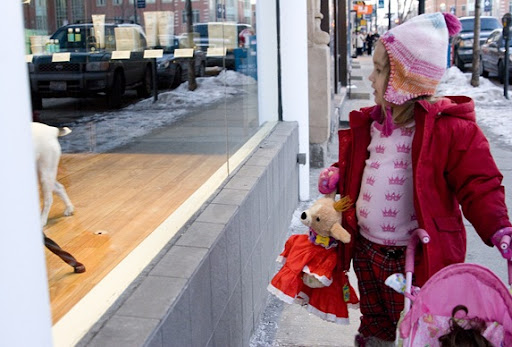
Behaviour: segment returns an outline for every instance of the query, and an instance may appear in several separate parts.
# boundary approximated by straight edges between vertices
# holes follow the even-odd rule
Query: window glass
[[[251,153],[243,147],[261,128],[257,104],[258,99],[256,25],[256,0],[206,1],[146,0],[146,8],[134,8],[134,0],[36,0],[24,4],[27,64],[34,120],[56,127],[68,127],[72,132],[59,138],[62,150],[57,178],[65,188],[75,210],[70,217],[64,203],[55,197],[44,232],[87,267],[85,274],[72,275],[72,269],[51,253],[46,254],[49,289],[54,323],[65,318],[68,312],[101,281],[105,280],[138,247],[145,246],[144,240],[163,229],[169,233],[169,241],[179,228],[172,217],[177,213],[192,214],[202,203],[190,203],[210,190],[212,180],[220,185],[236,167],[234,158]],[[197,87],[192,88],[194,77]]]

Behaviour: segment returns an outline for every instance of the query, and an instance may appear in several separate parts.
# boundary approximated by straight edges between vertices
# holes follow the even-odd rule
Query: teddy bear
[[[341,226],[341,213],[349,208],[352,204],[349,198],[345,197],[335,201],[333,195],[320,198],[314,202],[310,208],[302,212],[300,217],[302,223],[309,227],[308,234],[293,235],[288,238],[283,251],[276,260],[284,264],[272,279],[267,288],[271,293],[281,300],[290,304],[294,303],[302,305],[310,312],[328,321],[340,324],[348,324],[348,304],[357,305],[359,301],[355,292],[348,280],[346,273],[336,267],[338,258],[338,242],[349,243],[351,239],[351,234]]]

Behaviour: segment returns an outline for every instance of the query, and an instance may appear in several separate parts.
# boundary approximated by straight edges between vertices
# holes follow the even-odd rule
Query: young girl
[[[405,264],[405,248],[414,229],[423,228],[429,233],[431,242],[417,249],[414,284],[420,286],[437,271],[450,264],[464,261],[466,249],[466,236],[460,207],[483,241],[490,246],[499,244],[502,236],[511,234],[512,230],[505,203],[504,189],[501,185],[502,177],[490,153],[488,142],[476,123],[473,101],[467,97],[433,97],[446,68],[448,37],[460,31],[460,22],[451,14],[434,13],[417,16],[385,33],[376,44],[373,57],[374,69],[370,76],[376,105],[349,113],[350,129],[339,131],[339,162],[320,173],[319,190],[324,194],[337,190],[340,194],[349,196],[357,204],[343,214],[343,225],[353,236],[351,243],[340,247],[340,269],[348,272],[351,259],[358,279],[362,317],[355,346],[392,346],[400,313],[403,308],[403,297],[384,284],[385,278],[394,273],[403,273]],[[332,184],[332,176],[341,178],[336,184]]]

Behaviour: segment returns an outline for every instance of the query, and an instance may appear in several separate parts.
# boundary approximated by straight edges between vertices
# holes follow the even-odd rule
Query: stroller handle
[[[414,230],[408,243],[406,250],[406,259],[405,270],[407,274],[407,272],[414,273],[414,259],[415,251],[417,244],[421,241],[424,245],[430,241],[430,238],[426,230],[418,228]]]

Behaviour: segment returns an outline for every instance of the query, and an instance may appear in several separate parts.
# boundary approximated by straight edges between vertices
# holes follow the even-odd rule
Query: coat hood
[[[438,118],[442,116],[450,116],[468,120],[476,123],[476,115],[474,107],[474,102],[470,97],[464,96],[446,96],[441,98],[437,102],[433,103],[426,100],[417,101],[417,104],[421,106],[425,110],[427,115],[430,114]],[[357,127],[366,124],[370,119],[370,115],[374,107],[381,107],[376,105],[374,106],[366,107],[350,112],[355,117],[349,117],[351,127]]]
[[[433,104],[425,100],[418,101],[418,104],[422,106],[426,110],[428,114],[434,114],[437,118],[444,115],[456,117],[476,122],[476,114],[474,108],[474,101],[470,97],[462,96],[447,96],[442,98]]]

